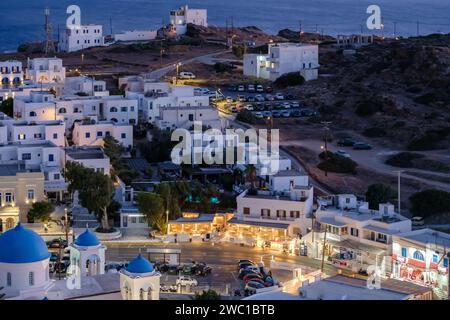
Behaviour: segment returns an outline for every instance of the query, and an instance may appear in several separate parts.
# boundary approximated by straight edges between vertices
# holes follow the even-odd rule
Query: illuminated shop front
[[[225,226],[230,214],[225,213],[225,214],[218,213],[214,214],[203,214],[195,212],[184,212],[181,218],[175,220],[169,221],[169,234],[178,234],[201,235],[217,233],[223,230]]]

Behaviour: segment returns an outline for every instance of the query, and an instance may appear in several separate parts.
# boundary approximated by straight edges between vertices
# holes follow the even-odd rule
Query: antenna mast
[[[46,7],[44,11],[45,19],[45,26],[44,24],[45,36],[44,51],[46,55],[50,53],[54,53],[55,52],[55,48],[53,40],[52,31],[52,27],[50,23],[49,17],[50,15],[50,11],[48,7]]]

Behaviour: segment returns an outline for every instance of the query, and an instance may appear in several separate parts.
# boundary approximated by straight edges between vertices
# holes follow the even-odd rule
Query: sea
[[[185,4],[192,8],[206,8],[208,12],[208,21],[209,25],[225,26],[227,20],[236,27],[255,26],[271,34],[276,34],[280,29],[288,28],[299,31],[301,23],[303,31],[316,32],[333,35],[367,32],[366,21],[369,15],[366,11],[369,5],[378,5],[381,10],[381,16],[384,28],[373,33],[386,36],[399,35],[407,37],[435,33],[450,33],[450,0],[225,0],[83,0],[0,0],[0,52],[14,52],[21,43],[44,40],[44,8],[50,8],[50,19],[55,39],[64,26],[68,16],[66,12],[68,5],[75,4],[81,8],[81,24],[94,23],[103,25],[104,35],[131,30],[154,30],[169,22],[169,12]]]

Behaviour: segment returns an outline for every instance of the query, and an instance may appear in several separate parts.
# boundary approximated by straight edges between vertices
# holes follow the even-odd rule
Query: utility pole
[[[299,20],[299,26],[300,38],[302,36],[303,32],[303,24],[302,20]]]
[[[113,34],[113,30],[112,21],[112,17],[110,17],[109,21],[110,19],[109,23],[110,21],[110,33],[112,37]]]
[[[325,251],[326,249],[326,241],[327,231],[327,227],[325,227],[324,239],[323,241],[322,254],[321,269],[322,274],[324,270]]]
[[[330,121],[322,121],[321,123],[324,127],[325,134],[324,135],[324,143],[325,157],[325,161],[329,160],[328,159],[328,150],[327,143],[328,135],[330,130],[329,126],[330,126],[332,122]],[[325,170],[325,176],[327,176],[327,170]]]

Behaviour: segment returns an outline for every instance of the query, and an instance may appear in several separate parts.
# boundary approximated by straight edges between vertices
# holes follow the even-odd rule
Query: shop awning
[[[169,221],[169,224],[185,224],[206,223],[212,223],[214,219],[215,215],[213,214],[201,214],[196,218],[180,218],[176,220]]]
[[[284,229],[285,230],[289,228],[289,224],[279,223],[273,223],[260,221],[256,221],[240,220],[236,218],[232,218],[226,223],[229,224],[235,224],[252,226],[270,228],[280,229]]]

